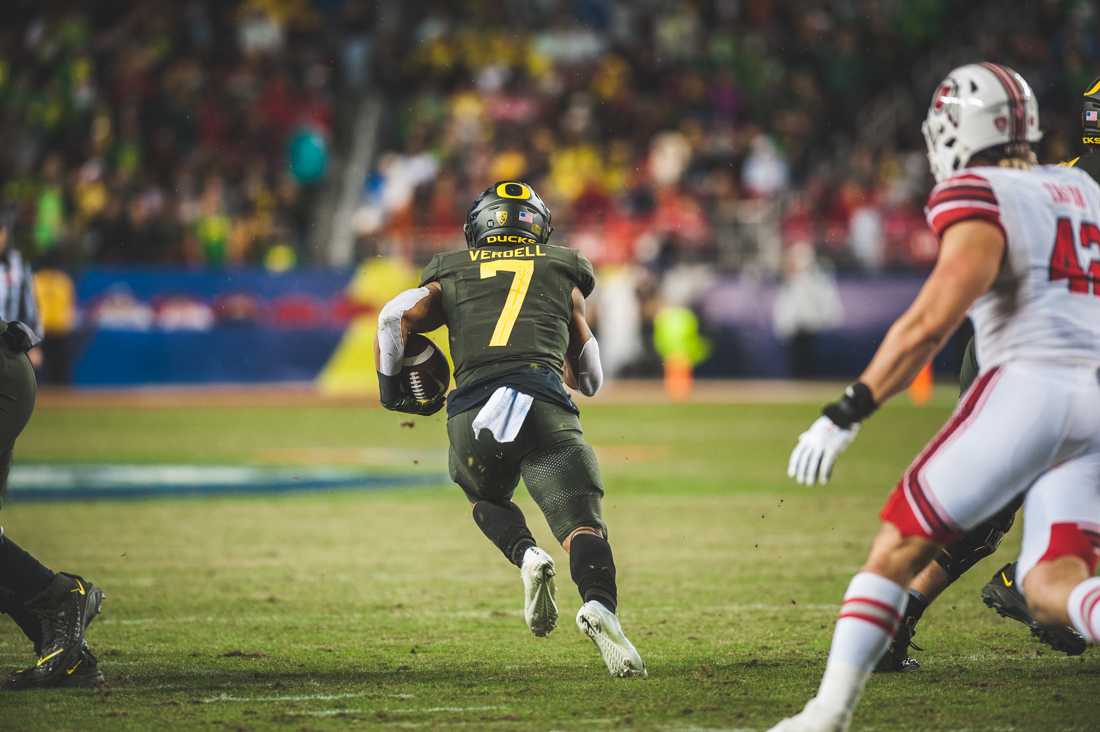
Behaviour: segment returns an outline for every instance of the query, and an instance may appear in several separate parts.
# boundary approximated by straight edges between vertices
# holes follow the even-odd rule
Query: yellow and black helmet
[[[1082,104],[1082,143],[1096,147],[1100,147],[1100,78],[1096,78],[1083,93],[1084,98]]]
[[[500,181],[486,189],[474,202],[469,210],[463,230],[468,247],[473,248],[498,243],[546,243],[553,230],[549,209],[529,184],[518,181]]]

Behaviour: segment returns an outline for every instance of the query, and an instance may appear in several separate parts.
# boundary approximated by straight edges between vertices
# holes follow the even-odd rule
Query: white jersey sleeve
[[[1084,172],[1070,167],[1042,166],[1026,170],[991,167],[973,167],[937,185],[930,195],[926,214],[930,226],[939,237],[953,224],[968,220],[985,220],[1000,227],[1008,245],[997,281],[970,309],[982,371],[1012,361],[1100,365],[1100,186]]]

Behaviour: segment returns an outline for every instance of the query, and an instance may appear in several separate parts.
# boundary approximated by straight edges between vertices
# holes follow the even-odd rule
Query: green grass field
[[[11,502],[1,515],[7,532],[56,568],[86,574],[109,592],[103,614],[88,634],[110,684],[101,690],[0,694],[0,730],[445,728],[490,729],[762,729],[799,708],[817,687],[843,586],[862,561],[883,499],[911,457],[948,414],[950,396],[944,391],[933,407],[890,406],[869,423],[826,489],[802,489],[784,477],[788,450],[819,404],[588,404],[583,415],[587,434],[599,452],[608,490],[605,510],[618,563],[622,622],[648,663],[648,680],[611,680],[591,643],[577,632],[572,618],[579,604],[563,556],[525,493],[520,497],[536,535],[558,560],[562,622],[548,639],[533,638],[522,623],[519,575],[480,534],[459,491],[442,483],[432,488],[299,495],[40,504]],[[99,408],[41,407],[17,447],[17,462],[365,464],[378,471],[443,473],[446,465],[442,418],[418,419],[412,429],[380,409],[345,406],[285,407]],[[922,671],[872,679],[854,722],[857,730],[1093,730],[1100,655],[1065,658],[1032,641],[1023,626],[1000,619],[981,604],[977,589],[1016,551],[1016,532],[999,552],[958,583],[928,612],[920,630]],[[14,625],[0,618],[0,665],[10,669],[31,661],[30,649]]]

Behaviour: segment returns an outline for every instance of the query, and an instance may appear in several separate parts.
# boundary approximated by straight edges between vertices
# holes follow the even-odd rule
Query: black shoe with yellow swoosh
[[[105,683],[105,678],[98,666],[98,660],[85,641],[78,662],[66,670],[66,674],[51,686],[62,688],[96,688]],[[6,688],[13,690],[19,690],[35,688],[44,688],[44,684],[36,683],[27,675],[34,667],[12,673],[6,683]]]
[[[11,674],[4,688],[15,690],[60,686],[79,685],[89,677],[89,671],[98,676],[98,667],[84,641],[85,629],[99,612],[104,595],[98,587],[76,575],[58,573],[48,587],[25,605],[42,621],[42,640],[38,658],[34,665]]]
[[[95,688],[105,683],[105,679],[98,666],[98,661],[86,642],[82,648],[82,652],[78,664],[59,681],[57,686],[68,688]]]
[[[1015,582],[1015,563],[1010,563],[1001,568],[981,590],[981,596],[984,603],[1002,616],[1016,620],[1028,626],[1032,635],[1055,650],[1062,652],[1070,656],[1081,655],[1086,649],[1087,643],[1073,628],[1062,626],[1049,626],[1038,623],[1029,612],[1025,598],[1019,591]]]

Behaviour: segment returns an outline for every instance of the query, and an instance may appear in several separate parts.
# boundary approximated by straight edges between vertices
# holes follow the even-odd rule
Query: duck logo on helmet
[[[535,243],[546,244],[553,233],[551,214],[548,208],[531,186],[526,183],[506,180],[492,184],[482,192],[469,208],[463,228],[467,246],[473,248],[484,244],[491,231],[495,237],[509,235],[533,238]]]
[[[519,200],[527,200],[531,198],[532,191],[525,183],[517,182],[501,182],[496,187],[496,193],[498,197]]]

